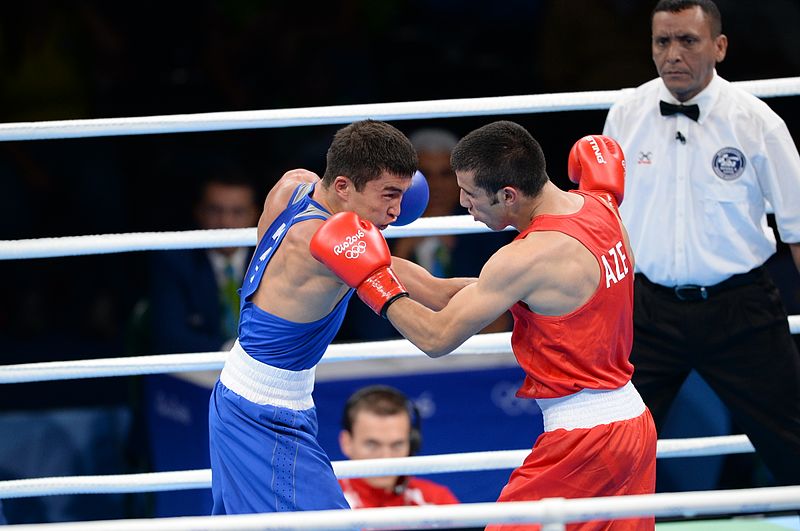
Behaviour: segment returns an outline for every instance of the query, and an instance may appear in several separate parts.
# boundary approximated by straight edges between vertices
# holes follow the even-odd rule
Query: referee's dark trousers
[[[636,274],[634,314],[635,333],[631,361],[635,367],[633,381],[660,428],[677,393],[691,369],[695,369],[728,407],[736,423],[748,436],[779,485],[800,485],[800,355],[789,331],[786,313],[776,287],[763,266],[746,273],[734,276],[718,285],[704,287],[692,286],[665,287],[651,282],[641,274]]]

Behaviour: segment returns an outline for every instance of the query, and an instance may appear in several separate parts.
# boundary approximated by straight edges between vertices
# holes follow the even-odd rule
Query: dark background
[[[516,0],[489,2],[446,0],[356,0],[326,3],[237,1],[116,2],[27,0],[0,4],[0,122],[120,117],[616,89],[635,86],[655,76],[649,45],[649,13],[654,3],[630,0]],[[323,173],[325,151],[338,125],[221,132],[0,143],[0,240],[192,228],[189,205],[211,160],[230,160],[246,169],[265,193],[285,170],[299,166]],[[0,262],[0,364],[112,357],[146,352],[130,352],[128,327],[132,308],[146,290],[145,252]],[[792,0],[720,1],[724,30],[730,40],[727,58],[717,71],[731,81],[796,76],[800,71],[800,5]],[[126,403],[130,388],[114,379],[0,386],[0,406],[4,411]],[[567,151],[580,135],[601,132],[606,111],[512,115],[540,141],[548,158],[550,176],[559,186],[568,187],[564,173]],[[444,126],[459,136],[500,116],[394,122],[406,134],[421,126]],[[796,140],[800,134],[800,99],[791,97],[766,100],[785,120]]]
[[[61,2],[37,0],[0,6],[0,122],[156,115],[613,89],[637,85],[655,76],[649,53],[649,2],[596,0],[479,2],[471,1],[352,1],[314,5],[298,2],[214,1],[178,2]],[[297,166],[324,172],[324,153],[338,125],[220,132],[0,143],[0,238],[5,239],[192,228],[190,202],[210,158],[224,158],[242,165],[265,192],[284,171]],[[112,255],[0,262],[0,346],[4,363],[113,356],[124,353],[124,327],[133,304],[145,290],[144,252]],[[756,3],[720,2],[731,47],[719,73],[731,81],[792,76],[800,73],[800,8],[795,2],[767,0]],[[528,127],[542,144],[549,161],[551,178],[565,188],[565,156],[576,138],[602,129],[605,110],[510,116]],[[406,133],[422,126],[441,125],[460,135],[497,117],[394,122]],[[766,101],[782,115],[796,136],[800,126],[797,98],[774,98]]]

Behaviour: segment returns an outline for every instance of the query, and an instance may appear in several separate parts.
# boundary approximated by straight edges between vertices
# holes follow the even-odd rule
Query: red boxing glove
[[[407,291],[390,267],[391,263],[391,256],[383,235],[370,221],[362,219],[354,212],[341,212],[332,216],[322,224],[310,241],[310,251],[313,257],[325,265],[350,287],[356,288],[359,296],[373,311],[385,318],[389,305],[397,299],[408,295]]]
[[[573,146],[570,152],[568,162],[568,176],[571,181],[579,185],[579,190],[595,193],[606,199],[615,207],[621,204],[624,196],[625,165],[624,154],[619,144],[612,138],[601,135],[588,135],[577,141]]]

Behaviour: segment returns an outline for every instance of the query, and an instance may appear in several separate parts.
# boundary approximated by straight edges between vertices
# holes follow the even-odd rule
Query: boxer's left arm
[[[571,149],[568,160],[568,176],[571,181],[579,185],[580,190],[593,193],[603,198],[616,208],[621,204],[624,196],[625,172],[625,161],[621,146],[615,139],[602,135],[587,135],[576,142]]]
[[[408,290],[410,296],[420,303],[433,310],[438,310],[446,306],[452,297],[464,287],[477,281],[477,278],[468,277],[440,278],[434,276],[421,266],[411,261],[393,256],[392,261],[392,268]]]
[[[624,154],[620,145],[616,140],[606,135],[587,135],[576,142],[571,149],[568,161],[568,176],[571,181],[579,185],[579,190],[590,192],[602,198],[607,202],[618,217],[628,257],[632,266],[635,260],[633,251],[629,241],[628,233],[621,220],[618,208],[624,197],[626,166]]]

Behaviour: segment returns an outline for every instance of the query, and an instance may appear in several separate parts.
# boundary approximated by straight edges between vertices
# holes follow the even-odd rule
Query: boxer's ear
[[[341,175],[334,178],[333,185],[334,190],[341,200],[345,201],[349,199],[351,195],[356,191],[354,183],[348,177]]]

